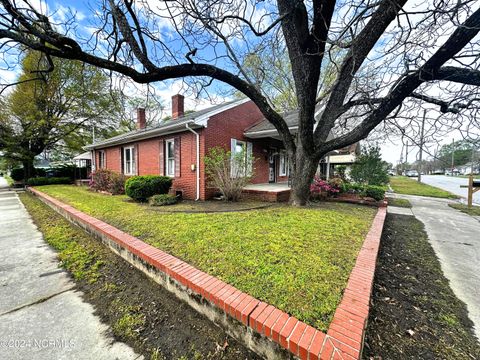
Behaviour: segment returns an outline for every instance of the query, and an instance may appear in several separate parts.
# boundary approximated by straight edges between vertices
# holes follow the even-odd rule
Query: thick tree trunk
[[[24,180],[26,181],[30,178],[35,176],[35,169],[33,163],[33,159],[23,160],[24,176]]]
[[[310,194],[310,187],[318,165],[318,159],[309,157],[305,154],[298,152],[302,150],[299,148],[296,155],[293,158],[295,162],[293,167],[291,176],[292,182],[290,201],[293,206],[304,206],[307,204]]]

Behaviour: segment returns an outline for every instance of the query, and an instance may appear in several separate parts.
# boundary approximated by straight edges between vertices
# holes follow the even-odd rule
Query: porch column
[[[328,155],[327,157],[326,161],[327,159],[326,175],[326,179],[328,182],[330,175],[330,158]]]

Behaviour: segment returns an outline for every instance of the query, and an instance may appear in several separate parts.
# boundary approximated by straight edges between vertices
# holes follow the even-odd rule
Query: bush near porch
[[[153,211],[150,206],[126,201],[126,196],[109,196],[89,191],[78,186],[41,186],[40,190],[87,213],[123,230],[177,257],[259,299],[267,302],[322,330],[326,330],[341,299],[343,291],[359,250],[369,229],[376,210],[371,208],[345,204],[327,203],[301,208],[279,205],[267,208],[229,213],[170,213]]]
[[[352,196],[359,199],[370,198],[379,201],[384,199],[385,195],[386,187],[382,186],[362,184],[349,182],[340,178],[332,178],[327,181],[323,180],[318,177],[315,177],[310,187],[311,197],[314,200],[330,197],[335,197]]]

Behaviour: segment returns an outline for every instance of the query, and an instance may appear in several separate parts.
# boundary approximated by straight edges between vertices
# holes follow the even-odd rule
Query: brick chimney
[[[172,119],[174,120],[184,115],[184,96],[179,94],[175,94],[177,95],[172,96]]]
[[[136,127],[138,130],[143,129],[145,129],[146,125],[146,119],[145,112],[145,108],[137,108],[137,118]]]

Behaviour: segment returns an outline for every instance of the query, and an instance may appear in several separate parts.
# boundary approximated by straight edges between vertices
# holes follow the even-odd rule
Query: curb
[[[115,252],[197,310],[222,327],[232,336],[260,355],[268,359],[289,358],[299,358],[303,360],[328,359],[360,359],[368,316],[376,262],[386,211],[385,207],[379,208],[357,258],[356,263],[351,273],[342,299],[326,334],[304,323],[273,306],[259,300],[165,252],[158,249],[110,225],[61,202],[34,188],[28,188],[29,191],[70,221],[100,239]]]

